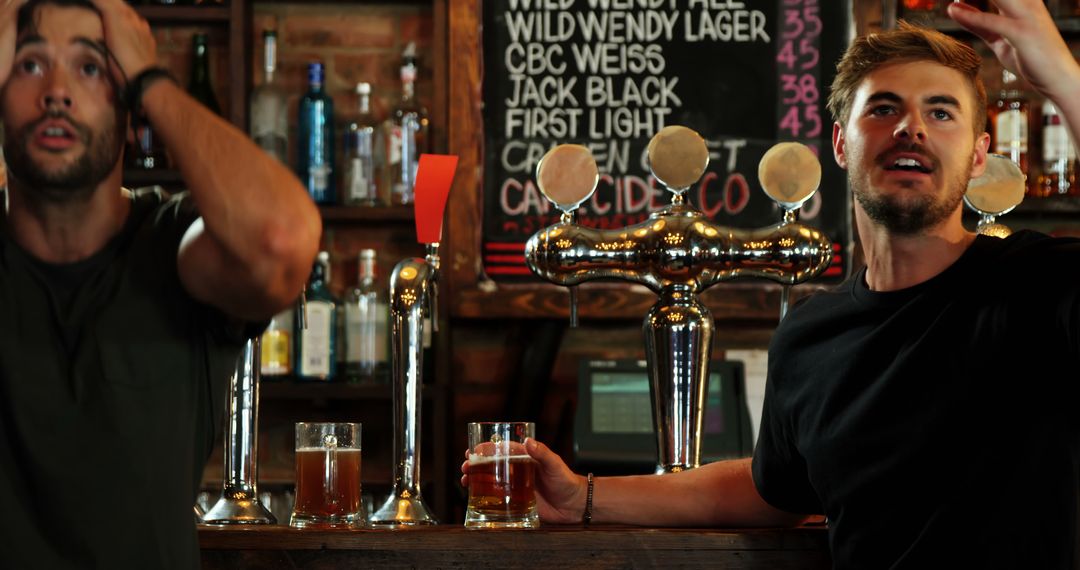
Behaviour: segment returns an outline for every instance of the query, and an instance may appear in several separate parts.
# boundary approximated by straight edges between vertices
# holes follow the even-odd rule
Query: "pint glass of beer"
[[[538,528],[539,522],[535,491],[535,462],[527,453],[524,446],[525,439],[534,436],[534,424],[530,422],[482,422],[468,424],[469,442],[469,498],[464,525],[469,528]]]
[[[366,524],[361,501],[361,423],[316,423],[298,422],[295,427],[295,452],[296,484],[294,508],[289,524],[294,527],[327,529],[338,528],[361,528]]]

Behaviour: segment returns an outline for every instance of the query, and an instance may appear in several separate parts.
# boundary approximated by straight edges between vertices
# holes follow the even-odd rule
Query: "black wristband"
[[[159,66],[151,66],[142,71],[129,81],[124,93],[124,101],[129,111],[134,112],[141,104],[141,100],[144,92],[150,85],[159,80],[164,79],[175,82],[175,80],[167,69]]]

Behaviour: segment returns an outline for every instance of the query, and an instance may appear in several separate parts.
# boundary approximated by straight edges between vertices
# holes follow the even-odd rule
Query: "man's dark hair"
[[[100,18],[102,12],[89,0],[28,0],[19,10],[17,16],[17,35],[21,35],[24,31],[32,30],[36,28],[41,7],[48,5],[65,8],[83,8],[91,11]],[[116,108],[120,117],[126,116],[129,110],[123,94],[127,86],[114,84],[116,91]],[[118,65],[110,52],[106,49],[106,56],[113,65]]]

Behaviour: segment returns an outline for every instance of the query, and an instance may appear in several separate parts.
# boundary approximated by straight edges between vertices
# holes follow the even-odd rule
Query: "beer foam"
[[[324,453],[332,450],[330,448],[322,447],[305,447],[296,449],[296,453],[307,452],[313,452]],[[362,449],[354,448],[337,448],[334,450],[338,453],[360,453]]]
[[[527,454],[504,456],[483,456],[475,454],[469,454],[469,461],[471,465],[482,465],[490,463],[503,462],[519,462],[531,460],[533,459]]]

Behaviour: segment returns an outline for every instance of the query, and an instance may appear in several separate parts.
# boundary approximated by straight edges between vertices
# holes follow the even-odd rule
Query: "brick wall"
[[[289,96],[291,144],[295,142],[296,110],[299,99],[307,89],[307,64],[312,61],[322,61],[326,67],[326,90],[333,97],[337,118],[342,123],[357,110],[356,82],[367,81],[373,85],[372,110],[378,120],[384,120],[401,96],[399,73],[402,52],[410,41],[416,43],[418,63],[417,95],[421,103],[431,108],[433,94],[433,15],[430,5],[417,4],[285,3],[264,3],[254,2],[252,36],[247,43],[252,55],[252,85],[258,85],[263,79],[262,30],[269,28],[277,29],[279,39],[277,80]],[[227,96],[227,87],[232,79],[228,73],[227,29],[220,26],[195,26],[170,25],[154,27],[160,62],[171,70],[185,87],[190,77],[193,35],[201,31],[209,35],[212,82],[223,113],[228,114],[231,106]]]

